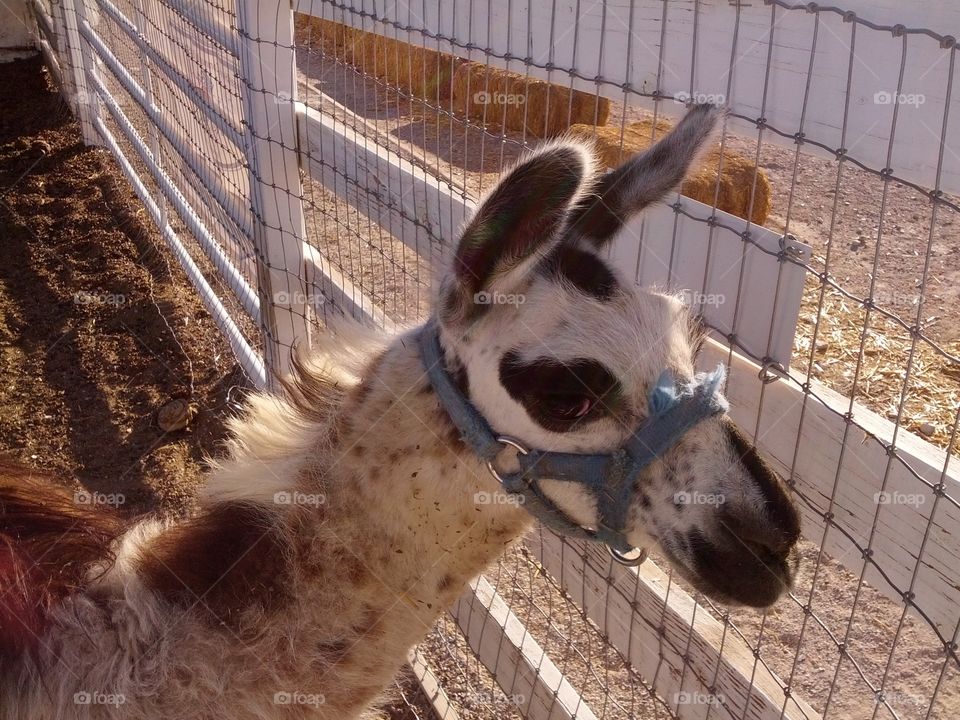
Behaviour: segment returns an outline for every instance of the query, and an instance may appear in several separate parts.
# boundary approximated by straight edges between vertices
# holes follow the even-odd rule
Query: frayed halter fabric
[[[547,526],[566,536],[605,543],[615,559],[623,564],[638,565],[646,558],[646,552],[633,547],[626,538],[626,522],[636,479],[647,466],[670,448],[689,430],[703,420],[726,411],[729,404],[720,392],[727,372],[722,364],[710,373],[698,374],[690,384],[678,384],[672,372],[663,370],[649,396],[649,416],[620,447],[611,453],[599,454],[566,453],[527,448],[520,440],[495,434],[486,419],[460,391],[444,367],[438,324],[434,317],[423,327],[418,338],[422,359],[434,391],[464,440],[487,465],[491,473],[502,485],[505,491],[522,497],[522,507]],[[599,522],[595,528],[584,527],[572,520],[542,492],[539,482],[546,479],[575,482],[595,499]],[[501,474],[493,463],[506,446],[516,448],[519,470]]]

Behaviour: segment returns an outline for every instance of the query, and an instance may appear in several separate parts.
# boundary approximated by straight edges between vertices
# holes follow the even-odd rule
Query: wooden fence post
[[[69,68],[61,68],[68,84],[66,90],[69,96],[69,103],[81,125],[84,143],[89,146],[99,146],[103,144],[95,125],[94,119],[100,114],[99,101],[95,93],[90,90],[86,72],[96,73],[97,69],[90,48],[84,46],[79,31],[80,24],[86,17],[84,5],[85,0],[59,0],[62,23],[66,34],[66,50],[69,57]]]
[[[262,331],[268,385],[276,387],[277,379],[289,371],[292,345],[309,341],[310,306],[306,284],[303,245],[305,233],[295,112],[296,76],[294,48],[293,10],[289,0],[238,0],[238,17],[244,105],[247,116],[244,122],[254,222],[253,240],[257,259]]]

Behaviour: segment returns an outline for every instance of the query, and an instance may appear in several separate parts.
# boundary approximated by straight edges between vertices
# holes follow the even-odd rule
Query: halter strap
[[[419,333],[418,342],[428,377],[438,398],[463,439],[488,466],[494,477],[500,481],[505,491],[523,497],[522,506],[545,525],[567,536],[606,543],[617,561],[636,551],[626,538],[625,529],[635,483],[643,469],[673,446],[684,434],[701,421],[728,410],[728,405],[720,390],[725,377],[725,368],[720,364],[712,373],[698,374],[692,383],[678,385],[669,370],[662,372],[649,396],[650,415],[617,451],[605,454],[584,454],[528,449],[519,441],[496,435],[485,418],[459,389],[445,369],[437,321],[432,317]],[[546,478],[579,483],[595,499],[598,515],[598,527],[586,529],[572,519],[544,494],[539,483]],[[507,445],[518,448],[519,469],[511,473],[499,473],[492,464]]]

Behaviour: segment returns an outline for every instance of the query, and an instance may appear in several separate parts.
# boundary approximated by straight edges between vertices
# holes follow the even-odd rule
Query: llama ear
[[[609,172],[597,182],[593,192],[583,198],[571,215],[571,236],[584,238],[599,249],[613,238],[630,217],[667,194],[681,183],[696,160],[709,146],[711,139],[727,112],[719,106],[701,104],[692,106],[682,120],[656,144]]]
[[[475,296],[490,290],[494,286],[505,288],[517,282],[520,277],[512,277],[531,257],[538,256],[555,242],[566,223],[571,208],[579,197],[581,187],[592,172],[592,159],[585,148],[575,143],[550,146],[527,157],[501,180],[484,200],[462,233],[453,261],[452,272],[445,282],[442,293],[445,316],[470,315],[464,311],[474,304]]]

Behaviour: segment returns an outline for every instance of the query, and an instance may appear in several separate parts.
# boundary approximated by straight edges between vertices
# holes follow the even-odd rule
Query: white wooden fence
[[[735,116],[730,129],[834,156],[922,189],[948,213],[957,209],[942,192],[960,191],[960,158],[944,141],[959,102],[952,86],[960,10],[946,0],[924,3],[923,11],[888,0],[847,0],[844,11],[778,2],[613,1],[601,3],[488,0],[398,3],[381,0],[301,0],[297,3],[238,0],[236,6],[180,0],[32,0],[39,49],[81,122],[85,141],[109,149],[255,385],[267,386],[286,369],[291,345],[308,341],[312,325],[333,307],[385,326],[398,320],[354,271],[309,237],[316,224],[305,211],[305,181],[400,243],[418,262],[450,249],[476,198],[451,174],[417,160],[373,118],[321,89],[300,100],[293,11],[597,94],[669,115],[682,109],[669,99],[677,93],[724,95]],[[731,414],[790,482],[800,500],[805,536],[849,570],[926,624],[944,646],[945,666],[957,662],[960,592],[960,475],[943,452],[789,366],[810,251],[803,243],[679,195],[630,224],[611,255],[640,282],[738,298],[703,310],[714,334],[700,360],[705,368],[728,362]],[[632,570],[613,565],[605,555],[541,531],[526,541],[526,550],[593,628],[676,717],[816,718],[821,697],[804,698],[767,664],[758,644],[733,631],[729,620],[699,603],[652,561]],[[451,612],[470,649],[528,718],[605,718],[608,704],[589,701],[581,679],[567,677],[488,577],[479,577]],[[458,714],[430,660],[418,654],[411,665],[437,711],[449,718]],[[917,114],[861,102],[880,93],[925,95]],[[874,501],[879,491],[919,495],[924,501],[891,509]],[[869,682],[879,707],[894,717],[906,716],[878,685]],[[350,224],[335,211],[329,237]],[[683,702],[702,695],[720,702]]]

